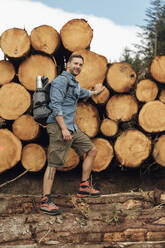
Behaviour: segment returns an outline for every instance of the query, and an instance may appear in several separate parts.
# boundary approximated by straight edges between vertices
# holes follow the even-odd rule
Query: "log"
[[[106,111],[107,117],[115,121],[128,121],[132,119],[137,113],[138,109],[138,105],[134,97],[130,95],[124,94],[120,94],[122,95],[115,95],[110,98],[106,105]]]
[[[75,52],[72,54],[79,54],[83,56],[84,60],[84,64],[80,73],[76,78],[80,84],[81,87],[87,89],[91,89],[98,83],[103,83],[104,80],[106,75],[107,67],[107,59],[103,56],[93,52],[84,49]]]
[[[29,143],[23,147],[21,161],[22,165],[25,169],[30,171],[32,172],[36,172],[41,170],[44,166],[46,162],[46,153],[42,146],[41,146],[38,144],[33,143]]]
[[[17,83],[12,82],[2,86],[0,89],[0,100],[1,98],[0,107],[0,116],[5,119],[8,120],[13,120],[17,119],[20,115],[24,114],[30,106],[31,102],[31,97],[29,92],[21,85]]]
[[[28,54],[30,50],[30,45],[31,45],[29,37],[27,33],[24,29],[15,28],[11,28],[3,32],[1,36],[1,48],[5,55],[12,58],[19,58],[24,56]]]
[[[106,81],[109,86],[116,92],[121,93],[128,92],[134,84],[136,80],[136,73],[131,66],[131,65],[125,62],[116,62],[109,66],[106,77]]]
[[[155,140],[154,144],[153,153],[153,157],[156,162],[162,166],[165,167],[165,151],[164,153],[165,149],[165,136],[164,134],[162,135],[158,138]]]
[[[22,146],[21,142],[12,132],[7,129],[0,129],[0,172],[3,172],[13,167],[20,161],[21,157]]]
[[[80,160],[79,156],[78,155],[74,150],[75,149],[70,148],[69,152],[68,152],[66,160],[63,168],[57,168],[57,170],[62,171],[68,171],[73,169],[79,164]]]
[[[81,131],[85,132],[90,138],[94,138],[97,134],[99,129],[99,124],[100,120],[99,119],[99,115],[98,111],[96,107],[89,103],[85,103],[82,102],[78,103],[76,113],[75,121],[78,126],[79,127]]]
[[[114,148],[116,156],[121,165],[127,167],[133,168],[138,167],[142,164],[143,161],[149,157],[151,150],[151,141],[145,134],[138,130],[134,129],[130,130],[132,129],[121,132],[121,133],[117,138],[115,142]]]
[[[74,195],[52,195],[52,200],[64,209],[63,213],[59,216],[49,216],[39,213],[40,195],[20,195],[0,194],[1,201],[0,216],[0,243],[1,247],[17,247],[17,246],[34,248],[39,246],[48,247],[48,246],[57,247],[94,248],[109,247],[118,248],[164,248],[165,242],[165,220],[164,201],[161,200],[164,193],[159,193],[159,202],[155,201],[156,197],[156,191],[150,191],[146,192],[142,191],[138,192],[120,193],[104,195],[101,197],[93,199],[94,198],[79,199]]]
[[[165,82],[165,56],[156,56],[152,61],[150,68],[150,72],[153,78],[159,82],[164,84]]]
[[[164,131],[165,129],[165,106],[161,101],[157,100],[153,101],[151,101],[143,105],[139,113],[138,119],[139,123],[140,126],[146,131],[151,133]]]
[[[165,103],[165,89],[161,89],[160,92],[159,97],[158,97],[161,102]]]
[[[82,19],[73,19],[69,21],[64,25],[63,25],[60,31],[60,36],[64,47],[68,50],[72,52],[75,51],[82,49],[85,49],[89,47],[92,39],[93,37],[93,31],[89,24],[88,24],[86,20]]]
[[[110,91],[105,87],[105,88],[100,94],[96,96],[92,95],[92,97],[91,97],[94,103],[97,104],[102,104],[102,105],[106,103],[108,100],[110,95]]]
[[[35,28],[31,31],[31,35],[30,35],[32,47],[37,51],[40,51],[50,55],[54,53],[59,46],[60,42],[60,38],[58,33],[56,29],[55,30],[52,26],[46,25],[42,25]]]
[[[27,115],[27,114],[19,117],[13,122],[12,126],[12,130],[15,135],[20,139],[25,141],[29,141],[33,140],[38,136],[39,132],[39,125],[34,119],[31,115]]]
[[[93,164],[92,170],[96,172],[99,172],[105,170],[110,164],[114,156],[113,148],[109,141],[105,139],[101,138],[95,138],[93,141],[94,144],[97,150],[97,154],[95,160]]]
[[[116,135],[118,131],[118,124],[117,122],[112,120],[108,118],[104,118],[106,119],[103,119],[100,126],[100,130],[103,135],[107,137],[112,137]]]
[[[8,61],[2,60],[0,62],[0,76],[1,74],[0,81],[0,85],[3,85],[10,82],[14,78],[15,74],[15,69],[12,63]]]
[[[139,81],[137,85],[136,86],[136,95],[137,99],[141,102],[147,102],[155,100],[156,96],[157,98],[158,91],[158,87],[156,83],[149,79],[147,79]]]
[[[57,73],[56,65],[55,60],[53,61],[50,57],[41,55],[32,55],[29,57],[21,63],[18,69],[18,77],[21,84],[27,89],[31,91],[34,91],[36,88],[36,79],[37,75],[46,76],[48,77],[50,82],[56,77]]]

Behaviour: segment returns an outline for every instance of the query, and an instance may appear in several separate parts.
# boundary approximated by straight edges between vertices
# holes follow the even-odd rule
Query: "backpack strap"
[[[70,80],[69,77],[68,77],[65,75],[60,75],[66,78],[67,80],[67,85],[66,92],[64,98],[66,98],[68,92],[70,87],[74,88],[76,87],[70,84]]]

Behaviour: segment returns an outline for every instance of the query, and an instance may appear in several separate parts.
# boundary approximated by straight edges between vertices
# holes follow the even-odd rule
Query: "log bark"
[[[32,55],[29,57],[21,63],[18,69],[18,77],[21,84],[27,89],[31,91],[34,91],[36,88],[36,79],[37,75],[46,76],[48,77],[50,82],[55,78],[57,74],[56,63],[50,57],[41,55]]]
[[[8,120],[13,120],[17,119],[20,115],[24,114],[30,106],[31,102],[31,97],[29,92],[21,85],[17,83],[12,82],[2,86],[0,89],[0,116],[5,119]]]
[[[134,84],[136,80],[136,72],[132,69],[131,65],[125,62],[116,62],[109,66],[106,77],[107,84],[115,91],[121,93],[128,92],[130,89]]]
[[[21,161],[22,164],[25,169],[30,171],[35,172],[40,171],[44,166],[46,162],[46,153],[42,146],[41,146],[38,144],[33,143],[29,143],[23,147]]]
[[[141,102],[147,102],[155,100],[156,96],[157,98],[158,91],[158,87],[156,83],[151,80],[147,79],[139,81],[136,87],[136,95],[137,99]]]
[[[0,76],[1,74],[0,81],[0,85],[3,85],[10,82],[14,78],[15,74],[15,69],[12,63],[8,61],[2,60],[0,62]]]
[[[93,31],[89,24],[88,24],[86,20],[82,19],[73,19],[64,24],[60,31],[60,36],[64,47],[68,50],[72,52],[75,51],[82,49],[85,49],[89,47],[92,39],[93,37]]]
[[[149,157],[151,150],[151,141],[145,134],[138,130],[134,129],[130,130],[127,130],[122,132],[117,138],[115,142],[114,148],[117,159],[118,159],[122,166],[133,168],[138,167],[142,164],[143,161]]]
[[[16,28],[11,28],[2,33],[1,38],[1,48],[5,55],[12,58],[19,58],[24,56],[28,54],[30,50],[30,45],[31,45],[29,37],[26,31],[22,29]]]
[[[61,216],[49,216],[39,213],[40,196],[32,195],[7,195],[1,194],[0,221],[0,245],[3,247],[8,246],[15,247],[18,245],[32,245],[32,247],[44,246],[73,247],[80,248],[106,247],[141,248],[163,248],[165,236],[165,226],[164,193],[153,191],[145,192],[120,193],[107,195],[94,199],[90,198],[84,199],[79,199],[74,195],[70,196],[62,195],[51,197],[55,202],[65,210]]]
[[[139,125],[146,131],[151,133],[164,131],[165,129],[165,105],[161,102],[159,100],[155,100],[147,103],[143,105],[139,113]]]
[[[150,68],[150,72],[153,78],[159,82],[164,84],[165,82],[165,72],[164,68],[165,64],[165,56],[156,56],[152,61]]]
[[[78,54],[82,55],[84,59],[84,63],[82,69],[82,70],[78,76],[76,78],[80,84],[81,87],[87,89],[91,89],[98,83],[103,83],[104,80],[106,75],[107,67],[107,60],[105,57],[93,52],[84,49],[75,52],[72,54]]]
[[[106,113],[109,118],[115,121],[128,121],[132,119],[137,113],[138,109],[138,105],[134,97],[130,95],[124,94],[120,94],[122,95],[115,95],[111,97],[106,105]]]
[[[31,115],[22,115],[15,120],[12,125],[12,130],[15,135],[20,139],[25,141],[29,141],[33,140],[38,136],[39,132],[39,125],[34,119]]]
[[[92,170],[98,172],[105,170],[110,164],[114,156],[114,153],[113,148],[109,141],[105,139],[101,138],[95,138],[93,141],[94,144],[97,150],[97,154],[95,160],[93,164]]]
[[[89,103],[84,103],[82,102],[78,104],[76,112],[76,116],[75,121],[78,126],[80,129],[81,130],[86,133],[89,137],[93,138],[97,135],[99,128],[99,121],[100,123],[99,114],[97,108],[93,106],[93,105]]]
[[[68,171],[73,169],[79,164],[80,160],[80,159],[77,153],[71,148],[70,148],[69,152],[68,152],[66,160],[64,166],[64,168],[57,168],[57,170],[62,171]]]
[[[20,141],[12,132],[7,129],[0,129],[0,172],[6,171],[7,170],[13,167],[20,161],[21,157],[22,145]]]
[[[52,26],[46,25],[42,25],[33,29],[30,36],[31,40],[32,47],[37,51],[41,51],[45,53],[50,55],[54,53],[57,49],[59,46],[60,42],[60,38],[58,32]]]
[[[157,138],[154,144],[153,153],[154,160],[159,164],[164,167],[165,167],[165,151],[164,153],[165,149],[165,135],[162,135],[158,138]]]
[[[104,118],[106,119],[103,119],[100,126],[100,130],[103,135],[107,137],[112,137],[116,135],[118,131],[118,124],[117,122],[112,120],[108,118]]]

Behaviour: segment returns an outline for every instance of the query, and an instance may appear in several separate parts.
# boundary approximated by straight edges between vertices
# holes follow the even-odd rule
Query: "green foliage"
[[[135,44],[136,51],[134,56],[131,55],[132,51],[126,48],[122,56],[122,60],[123,60],[131,64],[136,71],[136,72],[141,71],[142,71],[142,68],[150,67],[149,66],[152,60],[155,56],[164,55],[165,55],[165,4],[162,3],[162,0],[151,0],[151,7],[146,10],[146,20],[145,18],[146,25],[139,27],[142,29],[142,33],[138,33],[136,37],[140,37],[140,44]]]

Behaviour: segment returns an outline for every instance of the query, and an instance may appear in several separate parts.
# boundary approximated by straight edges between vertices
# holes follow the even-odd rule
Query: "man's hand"
[[[97,94],[101,93],[105,88],[106,87],[101,84],[101,83],[97,83],[99,84],[96,84],[94,90],[97,91]]]
[[[62,129],[62,132],[64,140],[72,140],[72,137],[68,129]]]

